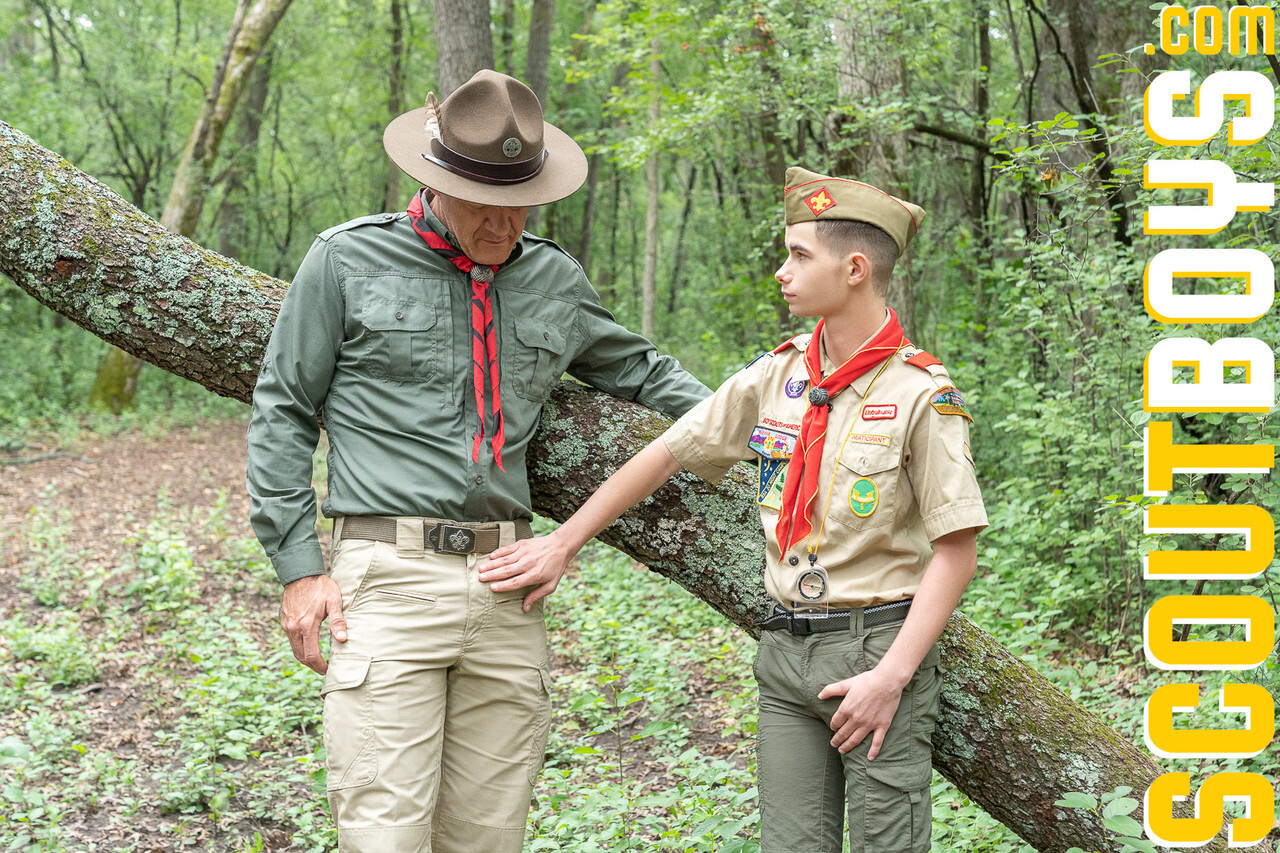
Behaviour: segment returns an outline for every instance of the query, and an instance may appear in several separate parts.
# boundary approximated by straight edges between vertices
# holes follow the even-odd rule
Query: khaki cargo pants
[[[334,646],[322,692],[329,800],[343,853],[518,853],[522,847],[533,782],[543,762],[550,717],[546,638],[541,601],[527,614],[520,607],[525,592],[495,594],[477,579],[478,555],[443,555],[411,545],[357,539],[340,539],[338,526],[330,574],[341,589],[349,641]],[[504,524],[501,544],[514,541],[514,528]]]
[[[853,611],[850,630],[796,637],[785,631],[763,631],[753,669],[759,686],[758,775],[761,810],[761,853],[841,853],[846,809],[851,853],[921,853],[930,849],[931,811],[931,738],[937,716],[940,683],[938,647],[933,646],[901,696],[900,704],[876,760],[866,761],[871,736],[843,757],[830,743],[834,734],[828,725],[842,698],[817,700],[822,687],[874,668],[899,632],[902,622],[862,629],[861,611]]]

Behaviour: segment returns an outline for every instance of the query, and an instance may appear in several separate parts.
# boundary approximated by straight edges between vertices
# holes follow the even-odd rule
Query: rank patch
[[[892,419],[896,418],[896,404],[867,404],[862,407],[861,416],[862,420],[869,420]]]
[[[797,377],[789,380],[785,386],[785,392],[787,397],[794,399],[801,397],[805,390],[807,383],[807,379]]]
[[[754,429],[749,442],[749,448],[765,459],[772,459],[789,460],[793,452],[798,436],[758,425]]]
[[[891,442],[889,435],[869,434],[855,434],[849,434],[849,440],[854,442],[884,446],[889,446]]]
[[[817,217],[823,213],[836,205],[836,203],[829,193],[826,188],[822,188],[805,199],[805,203]]]
[[[876,484],[869,478],[860,478],[853,483],[850,491],[849,500],[851,511],[857,516],[865,518],[871,515],[875,510],[878,504],[878,490]]]
[[[789,459],[780,459],[760,458],[758,462],[758,489],[757,504],[781,511],[783,490],[786,469],[789,463]]]
[[[941,388],[931,397],[930,402],[933,407],[942,414],[963,416],[972,422],[973,418],[969,412],[959,391],[953,386],[946,386]]]

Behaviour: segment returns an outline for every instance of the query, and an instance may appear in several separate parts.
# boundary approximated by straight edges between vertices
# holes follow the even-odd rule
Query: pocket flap
[[[339,654],[332,656],[328,663],[328,667],[321,693],[321,697],[335,690],[351,689],[360,685],[366,680],[372,659],[368,656]]]
[[[896,441],[887,445],[883,445],[849,442],[839,458],[840,464],[859,474],[869,475],[898,468],[900,463],[901,447]]]
[[[362,306],[362,324],[373,331],[424,331],[433,327],[436,322],[435,305],[424,303],[394,302],[385,301],[366,301]]]
[[[932,777],[932,762],[927,758],[919,761],[887,761],[879,759],[867,762],[866,767],[868,776],[889,787],[907,793],[924,790],[929,787]]]
[[[518,340],[525,346],[547,350],[559,355],[565,351],[566,343],[566,333],[562,328],[549,324],[541,320],[517,318],[515,322],[515,330]]]

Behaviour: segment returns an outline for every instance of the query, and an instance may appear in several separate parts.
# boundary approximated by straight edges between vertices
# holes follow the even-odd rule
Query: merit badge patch
[[[788,380],[785,386],[785,392],[787,397],[794,399],[801,397],[805,390],[807,383],[807,379],[797,377]]]
[[[863,477],[855,481],[850,490],[849,500],[851,511],[856,515],[864,518],[870,516],[875,510],[878,504],[878,490],[876,485],[871,479]]]
[[[969,412],[959,391],[953,386],[946,386],[939,389],[930,399],[931,405],[942,414],[963,416],[972,422],[973,418]]]
[[[805,199],[805,203],[811,210],[815,216],[819,216],[836,205],[836,203],[826,188],[822,188]]]
[[[896,404],[867,404],[862,407],[861,416],[862,420],[869,420],[892,419],[896,418],[897,409]]]
[[[757,425],[754,429],[749,442],[749,448],[765,459],[772,459],[789,460],[792,455],[797,439],[795,435]]]
[[[784,481],[789,459],[780,459],[760,458],[758,462],[758,489],[757,504],[776,510],[781,511]]]

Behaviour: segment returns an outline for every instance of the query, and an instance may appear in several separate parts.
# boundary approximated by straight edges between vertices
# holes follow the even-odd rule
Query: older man
[[[678,417],[710,392],[644,339],[623,328],[602,308],[581,267],[553,243],[522,232],[529,206],[560,200],[581,186],[588,166],[574,140],[545,121],[530,89],[506,75],[482,70],[443,102],[399,116],[386,128],[383,145],[396,165],[424,185],[405,212],[361,218],[321,233],[303,262],[280,312],[257,386],[248,439],[252,520],[284,587],[281,618],[296,658],[326,677],[322,688],[330,802],[343,851],[520,851],[532,785],[542,763],[550,716],[546,642],[541,600],[556,583],[495,594],[477,575],[490,550],[531,535],[526,456],[546,397],[564,371],[600,389]],[[329,437],[327,515],[335,519],[329,575],[316,537],[311,465],[321,408]],[[319,649],[319,627],[327,617],[335,644],[327,664]]]

